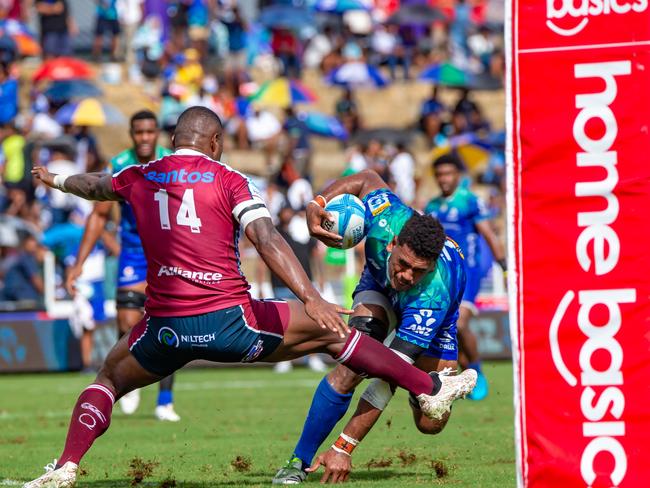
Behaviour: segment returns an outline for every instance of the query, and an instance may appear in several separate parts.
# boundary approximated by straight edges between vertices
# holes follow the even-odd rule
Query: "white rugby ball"
[[[342,246],[343,249],[348,249],[353,247],[363,240],[365,236],[365,207],[362,201],[352,194],[342,194],[331,199],[324,209],[332,216],[333,222],[325,219],[322,225],[327,230],[343,237]]]

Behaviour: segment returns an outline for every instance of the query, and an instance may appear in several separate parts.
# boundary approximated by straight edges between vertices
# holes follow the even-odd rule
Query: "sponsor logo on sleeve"
[[[380,193],[372,197],[368,200],[367,204],[373,216],[376,216],[382,212],[387,208],[391,206],[387,193]]]

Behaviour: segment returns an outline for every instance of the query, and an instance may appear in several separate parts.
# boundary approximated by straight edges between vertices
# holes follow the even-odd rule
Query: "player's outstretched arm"
[[[305,311],[320,327],[330,329],[343,337],[350,332],[348,327],[339,314],[349,314],[351,311],[325,301],[310,281],[298,259],[290,247],[273,225],[269,217],[255,219],[247,225],[245,231],[246,235],[264,261],[269,267],[291,290],[305,305]]]
[[[32,169],[32,174],[36,179],[40,180],[46,185],[59,190],[73,194],[88,200],[97,200],[101,201],[112,200],[121,200],[120,196],[113,192],[111,180],[113,176],[102,173],[91,173],[68,176],[59,175],[51,173],[44,167],[37,166]]]
[[[320,194],[329,201],[336,196],[343,194],[351,194],[356,196],[362,198],[371,192],[378,189],[385,188],[389,188],[388,186],[376,172],[372,170],[367,169],[357,173],[337,180],[325,188]]]
[[[315,472],[322,465],[325,470],[320,483],[341,483],[347,481],[352,468],[351,457],[351,453],[357,443],[361,441],[373,427],[381,415],[382,411],[372,405],[364,399],[360,399],[356,410],[353,416],[348,422],[343,430],[342,434],[332,447],[323,453],[319,454],[311,467],[306,470],[309,472]]]

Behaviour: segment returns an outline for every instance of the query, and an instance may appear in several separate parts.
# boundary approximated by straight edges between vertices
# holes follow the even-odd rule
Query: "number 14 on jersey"
[[[192,233],[200,233],[201,219],[197,216],[194,202],[193,189],[186,189],[183,194],[182,201],[176,216],[176,225],[189,226]],[[155,193],[154,198],[158,203],[161,228],[165,230],[171,230],[169,211],[169,196],[166,189],[160,189]]]

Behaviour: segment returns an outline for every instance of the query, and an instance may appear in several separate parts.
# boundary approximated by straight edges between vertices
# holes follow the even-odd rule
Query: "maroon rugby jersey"
[[[190,149],[180,149],[173,154],[147,164],[130,166],[113,175],[112,190],[131,204],[147,260],[146,312],[153,316],[183,316],[200,314],[242,304],[249,300],[249,286],[240,268],[238,245],[239,234],[249,223],[258,218],[270,216],[258,191],[248,178],[226,165]]]

